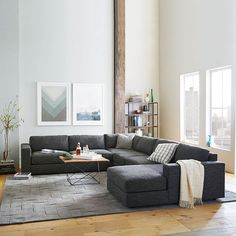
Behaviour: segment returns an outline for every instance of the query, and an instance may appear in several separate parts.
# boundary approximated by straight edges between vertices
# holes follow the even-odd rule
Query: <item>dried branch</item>
[[[16,99],[14,100],[9,102],[2,110],[0,114],[0,120],[2,128],[1,132],[3,132],[5,130],[10,130],[12,131],[20,126],[24,121],[22,118],[18,118],[17,116],[18,112],[19,114],[20,108],[18,108],[18,104]]]

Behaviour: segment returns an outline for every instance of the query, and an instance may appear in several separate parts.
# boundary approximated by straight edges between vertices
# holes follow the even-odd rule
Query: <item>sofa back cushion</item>
[[[179,142],[173,140],[163,139],[158,139],[157,141],[157,145],[160,144],[170,143],[174,143],[179,144]]]
[[[30,145],[33,152],[36,151],[40,151],[43,149],[48,149],[59,150],[68,151],[68,136],[66,135],[55,135],[53,136],[31,136],[29,142]]]
[[[79,141],[82,148],[87,145],[88,145],[89,149],[105,149],[104,135],[72,135],[70,136],[69,137],[69,151],[71,151],[75,150],[78,143]]]
[[[174,156],[172,160],[175,162],[179,160],[192,159],[194,159],[200,161],[206,161],[208,160],[209,152],[208,150],[193,146],[180,143],[178,146]]]
[[[125,134],[118,134],[117,139],[117,141],[116,148],[123,149],[132,149],[132,141],[134,136],[133,135]]]
[[[158,139],[150,137],[140,136],[135,135],[133,139],[132,146],[133,150],[144,153],[148,155],[151,155],[153,152],[155,148],[158,141]]]
[[[217,161],[218,156],[216,155],[218,154],[213,153],[209,153],[208,160],[209,161]]]
[[[105,141],[105,145],[106,149],[111,148],[115,148],[117,143],[117,134],[106,134],[104,135]]]

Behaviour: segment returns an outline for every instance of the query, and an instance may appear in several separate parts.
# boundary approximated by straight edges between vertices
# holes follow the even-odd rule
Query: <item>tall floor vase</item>
[[[5,162],[9,157],[9,137],[10,133],[9,129],[4,129],[3,134],[3,156],[2,158]]]

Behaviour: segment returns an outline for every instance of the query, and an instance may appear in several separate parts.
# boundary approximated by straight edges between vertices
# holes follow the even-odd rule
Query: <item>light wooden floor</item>
[[[15,225],[3,226],[0,227],[0,236],[68,236],[72,235],[91,236],[109,236],[107,235],[123,236],[127,235],[132,236],[166,235],[170,234],[185,235],[236,235],[236,202],[233,203],[213,204],[206,203],[193,209],[185,209],[181,208],[169,209],[159,209],[151,211],[147,211],[131,213],[107,215],[92,217],[87,217],[75,219],[62,220],[33,223]],[[226,176],[226,188],[236,192],[236,176],[228,174]],[[0,196],[4,186],[5,176],[0,176]]]

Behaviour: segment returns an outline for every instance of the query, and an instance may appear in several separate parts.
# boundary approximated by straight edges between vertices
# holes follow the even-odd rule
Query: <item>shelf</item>
[[[147,102],[149,103],[143,102],[133,102],[129,101],[125,103],[125,127],[126,131],[131,132],[133,132],[139,129],[140,129],[144,132],[143,133],[153,137],[158,135],[158,116],[159,118],[158,109],[158,102]],[[137,113],[137,111],[139,112],[141,113]],[[140,126],[137,125],[139,124]],[[149,124],[147,125],[144,124]]]
[[[133,101],[129,101],[124,103],[127,104],[132,103],[130,104],[134,103],[145,104],[156,104],[158,102],[147,102],[149,103],[144,102],[140,102],[136,101],[132,102]]]
[[[141,128],[139,129],[144,128],[154,128],[152,127],[156,128],[159,126],[152,126],[148,125],[150,126],[125,126],[125,128],[138,128],[136,129]]]
[[[158,114],[144,113],[140,113],[142,114],[125,114],[125,116],[135,117],[136,116],[157,116]]]

